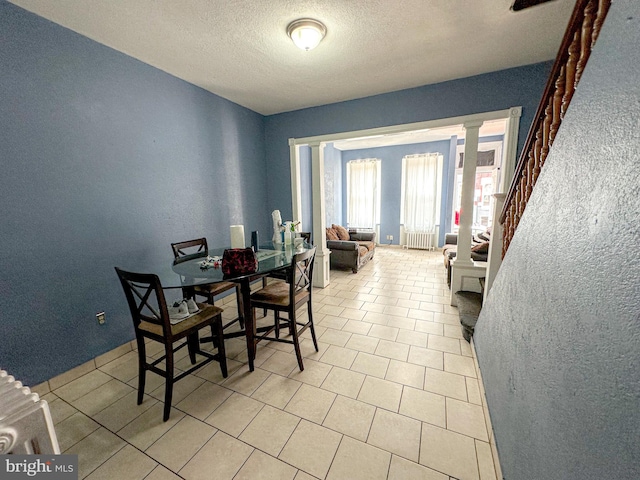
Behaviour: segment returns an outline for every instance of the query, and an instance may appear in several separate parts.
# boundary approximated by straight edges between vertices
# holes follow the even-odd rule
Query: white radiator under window
[[[437,228],[430,232],[409,232],[405,231],[403,226],[401,226],[402,234],[403,235],[402,242],[403,248],[431,250],[435,249],[437,241]]]

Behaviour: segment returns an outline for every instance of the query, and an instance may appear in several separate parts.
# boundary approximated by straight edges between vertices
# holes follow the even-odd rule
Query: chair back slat
[[[290,269],[289,277],[290,291],[290,298],[293,299],[295,295],[304,290],[308,290],[310,295],[312,290],[312,284],[314,260],[316,249],[315,247],[299,254],[294,255]]]
[[[140,301],[137,306],[137,311],[139,319],[153,323],[162,324],[161,315],[157,310],[159,310],[152,305],[149,300],[152,294],[156,290],[150,285],[143,285],[128,281],[127,282],[131,291]],[[151,312],[151,316],[144,314],[145,309]],[[143,295],[140,290],[145,290]]]
[[[162,326],[164,335],[171,335],[171,326],[164,293],[159,278],[153,274],[148,274],[129,272],[120,269],[115,267],[126,297],[131,314],[135,329],[138,329],[142,321]]]
[[[195,239],[181,242],[173,243],[171,245],[175,259],[178,259],[184,256],[195,254],[201,254],[208,255],[208,247],[206,238],[198,238],[200,239]]]

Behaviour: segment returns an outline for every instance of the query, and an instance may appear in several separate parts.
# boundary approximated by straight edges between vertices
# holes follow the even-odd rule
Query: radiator
[[[0,454],[61,454],[48,404],[45,400],[41,400],[37,394],[32,392],[4,370],[0,370]]]
[[[434,249],[434,243],[435,231],[430,232],[405,232],[405,242],[403,246],[404,248],[421,249],[430,250]]]

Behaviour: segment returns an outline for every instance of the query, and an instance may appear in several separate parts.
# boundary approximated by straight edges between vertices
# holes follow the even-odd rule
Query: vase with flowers
[[[293,243],[293,240],[296,234],[297,229],[301,222],[288,221],[284,223],[283,228],[284,243],[289,244]]]

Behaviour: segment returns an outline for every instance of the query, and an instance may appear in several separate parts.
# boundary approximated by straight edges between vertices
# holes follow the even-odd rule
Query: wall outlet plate
[[[96,317],[99,325],[101,325],[105,324],[106,320],[106,316],[105,312],[100,312],[96,314]]]

